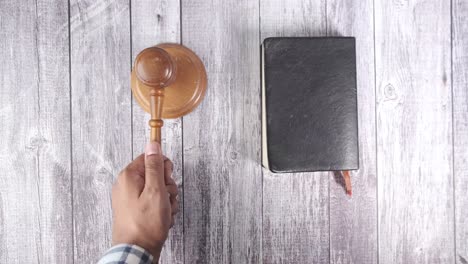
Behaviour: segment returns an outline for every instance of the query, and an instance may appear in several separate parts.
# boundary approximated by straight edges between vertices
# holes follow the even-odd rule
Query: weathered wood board
[[[262,224],[261,207],[262,203],[260,155],[260,123],[259,26],[258,1],[248,1],[226,0],[221,2],[197,1],[182,1],[182,43],[193,50],[200,56],[206,67],[208,78],[208,86],[205,99],[196,110],[183,118],[184,178],[184,219],[185,263],[261,263],[261,232]]]
[[[121,0],[115,1],[96,1],[72,0],[70,4],[71,56],[72,142],[74,246],[74,262],[79,263],[87,263],[96,262],[99,258],[111,245],[112,210],[111,205],[111,186],[118,174],[132,159],[131,91],[129,87],[130,77],[130,21],[129,2]]]
[[[0,8],[0,133],[0,263],[69,263],[73,261],[73,241],[71,179],[70,138],[69,36],[68,31],[68,6],[66,1],[0,1]]]
[[[452,2],[452,52],[453,100],[454,156],[454,177],[455,225],[455,237],[456,249],[455,256],[457,263],[462,264],[468,263],[468,164],[468,35],[468,1],[456,0]]]
[[[454,219],[453,186],[452,123],[450,19],[450,2],[431,0],[409,1],[395,1],[375,0],[375,27],[377,131],[378,209],[379,233],[379,263],[454,263]]]

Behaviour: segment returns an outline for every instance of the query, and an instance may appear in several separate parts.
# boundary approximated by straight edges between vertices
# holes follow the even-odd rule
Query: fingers
[[[177,196],[178,194],[178,190],[176,185],[166,185],[166,189],[170,196],[173,197]]]
[[[114,188],[118,189],[125,192],[129,198],[138,198],[143,190],[144,186],[144,157],[145,156],[141,155],[134,160],[120,173]]]
[[[172,196],[177,196],[178,194],[177,184],[176,183],[172,177],[173,169],[173,163],[169,160],[165,160],[164,163],[164,168],[165,172],[164,174],[165,178],[165,182],[168,193]]]
[[[159,143],[155,142],[151,142],[146,146],[145,157],[145,189],[155,190],[157,191],[161,191],[165,189],[164,168],[164,158],[161,151],[161,147]]]
[[[144,158],[144,154],[141,154],[131,162],[127,167],[128,169],[133,171],[141,177],[144,177],[145,171],[145,165]]]
[[[170,197],[171,209],[172,215],[174,215],[178,213],[179,211],[179,206],[178,202],[177,197]]]
[[[169,194],[170,201],[171,207],[172,221],[171,226],[175,225],[174,224],[174,220],[175,216],[179,211],[179,206],[177,198],[178,194],[178,190],[177,185],[173,178],[172,179],[173,169],[173,163],[168,159],[167,158],[164,162],[164,168],[165,174],[164,172],[165,179],[166,189]]]
[[[173,196],[171,195],[169,199],[170,199],[171,209],[171,227],[173,227],[174,226],[176,214],[179,213],[180,209],[179,210],[179,205],[178,201],[177,196]]]
[[[171,203],[172,213],[174,215],[179,212],[177,197],[178,195],[178,190],[177,185],[173,178],[172,179],[173,167],[173,163],[169,160],[165,160],[164,162],[165,178],[166,189],[169,194]]]
[[[170,204],[172,217],[179,212],[179,207],[177,199],[178,193],[178,189],[176,183],[172,177],[173,167],[173,163],[163,155],[162,156],[160,144],[153,142],[148,144],[145,153],[144,170],[145,180],[144,193],[146,189],[149,191],[155,191],[161,194],[167,193],[165,199],[167,199]]]
[[[175,185],[175,181],[172,178],[173,168],[173,164],[169,159],[165,159],[167,160],[164,160],[164,173],[165,181],[166,185]]]

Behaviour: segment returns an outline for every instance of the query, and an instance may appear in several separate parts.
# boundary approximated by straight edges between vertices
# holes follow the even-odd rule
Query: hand
[[[159,143],[153,142],[147,145],[145,156],[142,154],[129,164],[119,175],[112,189],[113,227],[113,245],[124,243],[137,245],[149,251],[157,262],[159,258],[163,245],[168,236],[169,229],[174,225],[174,217],[178,210],[178,205],[177,198],[178,192],[176,183],[172,178],[173,165],[171,161],[163,156],[161,150]]]

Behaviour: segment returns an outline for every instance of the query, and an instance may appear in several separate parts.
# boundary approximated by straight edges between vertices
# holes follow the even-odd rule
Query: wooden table
[[[175,176],[180,189],[182,209],[162,255],[163,263],[468,263],[468,2],[463,0],[394,0],[271,0],[185,0],[105,1],[1,0],[0,8],[0,263],[94,263],[111,244],[111,184],[120,170],[142,151],[148,135],[147,116],[132,99],[129,82],[132,60],[142,48],[162,42],[180,42],[199,54],[207,68],[209,84],[205,100],[197,110],[184,118],[167,122],[164,131],[164,151],[175,163]],[[357,50],[360,150],[361,169],[352,174],[354,193],[352,199],[346,196],[340,178],[331,173],[271,174],[260,167],[260,44],[264,38],[272,36],[356,36]]]

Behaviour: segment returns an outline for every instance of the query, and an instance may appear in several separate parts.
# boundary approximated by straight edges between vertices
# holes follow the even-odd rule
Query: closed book
[[[262,165],[274,172],[341,171],[359,169],[357,102],[356,67],[355,41],[354,37],[315,37],[293,38],[266,38],[262,45]]]

